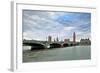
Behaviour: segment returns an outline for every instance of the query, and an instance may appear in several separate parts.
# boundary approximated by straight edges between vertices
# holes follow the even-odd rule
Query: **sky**
[[[22,22],[23,28],[23,39],[25,39],[32,40],[30,39],[37,40],[47,40],[47,38],[49,35],[52,36],[52,40],[58,37],[61,41],[65,39],[69,39],[72,40],[74,31],[76,34],[76,39],[78,42],[81,38],[85,39],[86,38],[90,38],[91,40],[91,13],[76,12],[72,12],[56,11],[58,12],[54,11],[47,11],[31,10],[23,10]]]

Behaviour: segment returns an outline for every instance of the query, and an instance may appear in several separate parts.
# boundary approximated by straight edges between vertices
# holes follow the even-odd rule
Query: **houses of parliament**
[[[65,42],[72,42],[75,43],[73,44],[78,43],[81,45],[90,45],[91,43],[90,39],[89,38],[83,39],[81,38],[79,42],[76,41],[76,39],[77,37],[75,32],[73,32],[73,39],[74,40],[70,41],[70,39],[66,39],[66,38],[62,41]],[[48,40],[46,41],[51,42],[59,42],[60,41],[58,37],[53,39],[53,37],[49,35],[48,38]]]

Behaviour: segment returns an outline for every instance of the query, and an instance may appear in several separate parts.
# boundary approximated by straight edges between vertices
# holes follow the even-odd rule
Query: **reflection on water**
[[[32,47],[27,46],[29,47],[24,46],[23,49],[24,47],[23,54],[23,62],[35,62],[50,61],[56,61],[71,60],[80,60],[91,59],[91,50],[90,46],[77,46],[71,47],[59,48],[49,49],[34,51],[32,51],[28,50]],[[26,48],[28,49],[25,49]]]

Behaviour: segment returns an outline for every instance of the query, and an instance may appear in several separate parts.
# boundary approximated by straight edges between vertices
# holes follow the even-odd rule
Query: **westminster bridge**
[[[64,47],[75,46],[77,44],[70,41],[66,42],[60,41],[53,42],[55,41],[48,42],[50,41],[44,41],[30,40],[23,40],[23,45],[27,46],[31,46],[31,50],[43,49],[54,48],[60,48]]]

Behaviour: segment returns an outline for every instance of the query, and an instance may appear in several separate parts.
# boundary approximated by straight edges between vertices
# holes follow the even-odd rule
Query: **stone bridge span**
[[[23,40],[23,45],[27,46],[31,46],[31,50],[44,49],[57,48],[65,47],[74,46],[73,42],[61,42],[63,41],[53,42],[43,41],[29,40]]]

